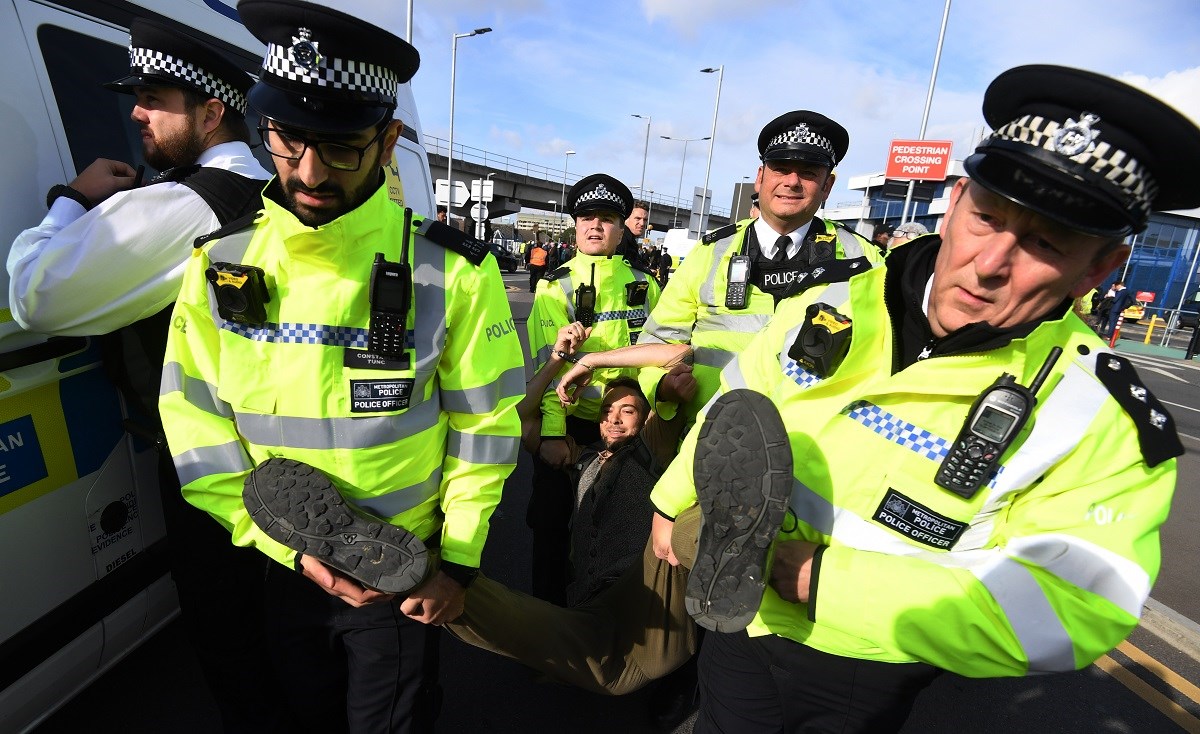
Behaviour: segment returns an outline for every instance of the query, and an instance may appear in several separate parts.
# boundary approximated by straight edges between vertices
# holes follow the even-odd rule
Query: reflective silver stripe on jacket
[[[568,324],[576,321],[575,315],[574,290],[570,272],[568,269],[568,273],[555,281],[559,285],[563,292],[566,304],[566,316]]]
[[[185,451],[173,457],[181,486],[186,486],[194,481],[218,474],[234,474],[249,471],[255,467],[240,441],[233,441],[221,445],[201,447]]]
[[[231,405],[218,397],[217,387],[203,380],[186,375],[180,363],[172,361],[164,364],[159,393],[160,397],[173,392],[181,392],[188,403],[204,412],[224,418],[232,418],[234,414]]]
[[[248,442],[261,446],[323,450],[372,448],[405,440],[434,427],[440,419],[440,403],[436,392],[433,399],[425,401],[400,414],[385,416],[326,418],[293,417],[268,414],[236,412],[235,417],[239,432]]]
[[[712,258],[708,275],[698,290],[698,296],[701,304],[713,304],[724,305],[718,303],[716,295],[716,281],[720,274],[722,260],[724,256],[739,240],[739,233],[744,240],[746,230],[744,228],[740,233],[736,232],[731,236],[718,241],[711,246],[713,250]],[[704,246],[698,243],[697,246]]]
[[[491,383],[478,387],[460,390],[441,389],[441,401],[444,410],[451,412],[477,414],[485,414],[495,412],[503,400],[523,395],[525,383],[524,366],[518,366],[505,371],[499,378]]]
[[[519,438],[514,436],[501,436],[473,433],[465,433],[450,429],[447,439],[447,455],[452,456],[462,461],[474,464],[515,464],[518,457]]]
[[[710,307],[699,321],[695,324],[693,333],[699,333],[715,331],[744,333],[753,334],[762,330],[772,318],[772,314],[747,313],[743,312],[734,313],[720,312]]]
[[[442,468],[440,463],[431,475],[420,483],[400,488],[372,497],[354,499],[352,503],[380,518],[390,518],[412,509],[438,496],[442,477]]]
[[[735,357],[734,353],[729,351],[710,347],[693,347],[693,364],[719,369],[723,369]]]

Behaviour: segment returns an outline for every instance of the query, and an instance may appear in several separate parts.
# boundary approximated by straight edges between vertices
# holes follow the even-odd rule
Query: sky
[[[881,171],[891,139],[919,137],[945,0],[758,0],[752,3],[714,0],[415,0],[413,42],[421,54],[421,67],[412,83],[424,133],[446,139],[449,133],[451,36],[487,26],[494,32],[458,40],[454,142],[560,170],[570,149],[569,180],[597,171],[614,175],[636,191],[641,179],[648,124],[633,114],[651,117],[644,189],[672,198],[680,186],[684,144],[659,137],[701,138],[712,134],[718,77],[699,70],[724,65],[709,178],[715,207],[729,209],[734,183],[753,180],[758,167],[757,136],[764,125],[779,114],[799,108],[821,112],[848,128],[851,143],[829,205],[861,200],[844,186],[850,177]],[[1192,0],[955,0],[951,7],[925,138],[952,140],[954,159],[969,155],[983,130],[981,100],[988,83],[1004,69],[1031,63],[1062,64],[1104,73],[1149,91],[1200,122],[1200,2]],[[690,142],[681,180],[685,198],[704,182],[709,143]],[[404,0],[367,0],[395,10]]]

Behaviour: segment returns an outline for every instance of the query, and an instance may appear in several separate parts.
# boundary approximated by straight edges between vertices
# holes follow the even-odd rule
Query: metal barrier
[[[454,160],[469,162],[513,175],[518,175],[561,184],[564,180],[564,169],[556,169],[465,145],[455,142],[454,147],[455,153]],[[424,142],[427,153],[448,157],[448,141],[432,135],[424,135]],[[645,200],[655,208],[662,207],[676,208],[677,200],[659,195],[655,192],[650,195],[635,195],[636,199]],[[710,215],[728,218],[731,210],[710,205]],[[567,185],[571,185],[583,177],[567,171],[565,180]],[[679,209],[690,211],[692,202],[690,200],[678,199]]]

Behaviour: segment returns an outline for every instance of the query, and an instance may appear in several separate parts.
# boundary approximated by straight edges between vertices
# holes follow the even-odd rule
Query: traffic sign
[[[459,207],[464,206],[470,197],[470,192],[466,184],[460,181],[456,181],[454,187],[454,202],[450,205],[449,200],[448,180],[439,178],[436,182],[435,199],[437,205]]]
[[[476,201],[485,203],[493,201],[494,183],[491,179],[482,180],[476,179],[471,182],[471,198]]]
[[[484,221],[488,218],[488,209],[485,203],[480,202],[472,206],[470,210],[470,214],[471,218],[479,222]]]
[[[1153,302],[1156,296],[1156,292],[1142,291],[1136,292],[1135,300],[1148,303]]]
[[[952,141],[926,140],[897,140],[891,142],[885,173],[886,179],[921,180],[931,181],[945,180],[952,148]]]

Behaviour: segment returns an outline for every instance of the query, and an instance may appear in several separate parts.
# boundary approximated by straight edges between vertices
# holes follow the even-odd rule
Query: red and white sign
[[[1141,291],[1136,292],[1135,300],[1140,302],[1149,303],[1154,301],[1156,294],[1155,292]]]
[[[886,179],[917,180],[945,180],[952,150],[952,141],[926,140],[893,140],[889,152],[885,174]]]

